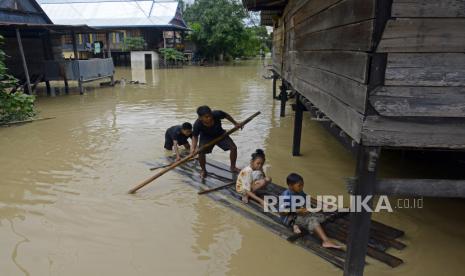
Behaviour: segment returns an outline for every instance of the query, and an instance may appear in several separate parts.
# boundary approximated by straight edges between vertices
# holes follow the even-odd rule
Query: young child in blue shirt
[[[310,212],[305,208],[296,208],[295,212],[287,211],[283,211],[284,206],[280,206],[281,219],[283,223],[293,229],[294,233],[299,234],[304,229],[308,230],[311,233],[315,233],[322,241],[322,246],[326,248],[342,248],[329,239],[320,224],[325,220],[324,216],[320,213],[314,213]],[[287,178],[287,182],[288,188],[281,195],[283,200],[290,210],[295,209],[290,205],[294,202],[292,198],[295,197],[301,197],[305,201],[307,196],[303,191],[304,183],[303,177],[295,173],[290,173]],[[306,201],[303,206],[305,206]]]

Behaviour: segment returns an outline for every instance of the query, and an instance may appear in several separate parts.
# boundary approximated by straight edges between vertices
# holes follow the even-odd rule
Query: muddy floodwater
[[[301,157],[291,157],[293,114],[288,104],[286,118],[279,118],[279,102],[272,101],[270,81],[262,77],[266,72],[261,61],[221,67],[189,67],[176,69],[133,72],[126,68],[117,68],[117,79],[126,78],[126,84],[100,88],[97,83],[86,85],[86,95],[58,95],[54,97],[39,97],[37,106],[42,117],[56,117],[55,119],[0,129],[0,275],[316,275],[341,275],[341,271],[318,257],[285,241],[258,225],[204,196],[198,196],[195,189],[185,184],[183,177],[174,172],[170,172],[135,195],[127,195],[128,189],[151,175],[148,168],[166,155],[163,149],[164,131],[170,126],[195,119],[196,106],[207,104],[226,111],[239,121],[258,110],[263,113],[233,137],[239,147],[239,166],[246,166],[251,152],[258,148],[266,149],[271,178],[282,185],[286,175],[292,171],[303,175],[306,182],[305,191],[311,194],[346,194],[344,179],[354,174],[354,159],[344,148],[314,121],[305,115]],[[397,209],[392,213],[375,214],[375,218],[405,231],[407,235],[401,239],[408,247],[402,251],[390,249],[390,253],[403,259],[406,263],[395,269],[369,258],[365,275],[463,275],[465,260],[465,205],[462,200],[424,199],[423,209]],[[383,165],[381,174],[391,174],[408,169],[409,165],[389,161]],[[225,161],[229,156],[216,148],[210,158]],[[147,84],[129,84],[129,80],[138,77]]]

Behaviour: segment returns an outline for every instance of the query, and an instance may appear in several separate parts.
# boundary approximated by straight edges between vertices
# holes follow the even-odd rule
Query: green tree
[[[17,84],[17,80],[12,76],[8,74],[8,70],[5,65],[5,61],[6,55],[4,51],[0,49],[0,123],[6,122],[24,120],[31,118],[35,115],[34,104],[35,98],[36,97],[24,94],[22,91],[11,92]],[[0,35],[0,45],[3,45],[4,38]]]
[[[184,54],[181,52],[173,48],[160,48],[159,51],[163,58],[167,61],[171,62],[184,61],[185,59]]]
[[[249,37],[246,32],[244,24],[244,20],[248,15],[240,1],[230,0],[196,0],[193,5],[187,6],[184,16],[192,30],[190,37],[196,44],[198,48],[198,54],[209,59],[215,59],[227,56],[236,57],[244,52],[242,48]]]
[[[126,50],[132,51],[133,50],[143,50],[145,45],[145,41],[143,37],[125,37],[123,46],[124,45],[123,49]]]
[[[256,26],[250,27],[245,28],[243,33],[239,37],[237,42],[235,45],[233,55],[237,57],[251,57],[255,56],[260,53],[264,54],[270,51],[268,47],[268,40],[271,39],[267,32],[266,28],[263,26]]]

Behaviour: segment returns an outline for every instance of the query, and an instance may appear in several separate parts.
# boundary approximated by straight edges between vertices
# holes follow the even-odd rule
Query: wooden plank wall
[[[380,115],[386,116],[445,117],[454,117],[465,118],[465,112],[465,0],[393,0],[391,18],[388,22],[376,52],[387,53],[387,65],[385,77],[385,86],[375,91],[370,97],[370,101]]]
[[[367,117],[362,132],[364,144],[400,147],[465,148],[465,137],[463,133],[465,126],[465,0],[393,0],[391,17],[388,21],[377,49],[377,53],[385,53],[387,57],[384,85],[377,88],[369,96],[369,101],[379,115]]]
[[[415,131],[400,138],[401,132],[395,133],[393,126],[400,126],[403,119],[402,129],[409,129],[409,120],[415,126],[423,126],[425,118],[441,119],[453,117],[460,119],[465,118],[465,0],[289,0],[282,16],[275,23],[273,61],[276,71],[300,93],[308,99],[352,138],[357,142],[369,145],[396,146],[413,146],[400,141],[413,140],[420,131]],[[454,121],[441,138],[451,135],[451,128],[462,126],[461,122]],[[375,131],[376,137],[389,136],[391,141],[368,140]],[[459,139],[451,139],[450,149],[460,147]],[[431,147],[447,147],[447,141],[436,141]],[[370,128],[371,122],[377,122],[376,131]],[[418,147],[429,147],[425,139]],[[386,128],[386,133],[381,132],[384,124]]]
[[[368,74],[370,59],[370,52],[374,51],[373,37],[376,0],[290,0],[275,30],[274,39],[276,44],[280,42],[284,49],[278,49],[275,43],[274,63],[279,64],[279,57],[282,61],[281,74],[296,90],[307,98],[356,141],[360,141],[362,125],[365,111],[368,88]]]
[[[277,72],[282,76],[282,60],[284,36],[284,27],[282,23],[282,20],[278,20],[280,21],[275,25],[273,32],[273,49],[272,53],[273,69]]]

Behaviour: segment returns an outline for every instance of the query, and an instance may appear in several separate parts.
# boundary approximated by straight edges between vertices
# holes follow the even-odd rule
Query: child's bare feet
[[[343,246],[339,245],[328,239],[329,240],[326,240],[322,242],[322,246],[325,248],[330,248],[341,249],[342,247]]]
[[[293,225],[293,232],[296,234],[301,234],[301,231],[298,225]]]
[[[207,176],[207,171],[206,170],[202,170],[200,173],[200,175],[201,179],[205,179]]]
[[[247,195],[243,195],[242,198],[243,203],[247,204],[249,201],[248,196]]]
[[[236,173],[240,173],[241,169],[240,169],[236,167],[232,167],[230,168],[231,172]]]

